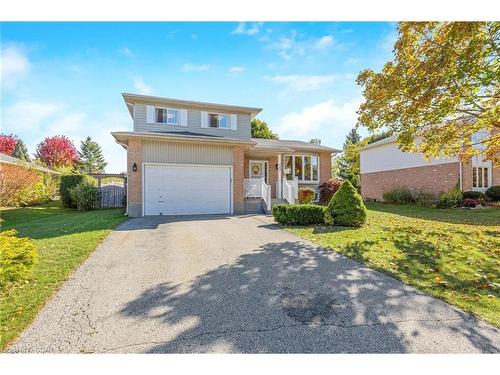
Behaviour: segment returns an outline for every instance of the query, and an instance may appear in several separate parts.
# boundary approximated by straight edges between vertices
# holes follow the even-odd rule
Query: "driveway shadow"
[[[420,329],[438,329],[442,331],[458,333],[483,353],[499,351],[487,336],[469,326],[471,317],[439,301],[432,299],[393,279],[363,266],[357,262],[300,241],[289,241],[264,245],[252,252],[241,256],[236,261],[210,271],[196,278],[189,287],[167,283],[161,283],[147,290],[123,307],[120,314],[135,319],[152,319],[171,334],[162,342],[155,341],[149,352],[201,352],[222,351],[257,353],[402,353],[415,350],[407,340],[417,340],[421,334]],[[400,324],[412,324],[411,333],[406,335],[399,329]],[[422,299],[426,302],[421,312],[417,307]]]

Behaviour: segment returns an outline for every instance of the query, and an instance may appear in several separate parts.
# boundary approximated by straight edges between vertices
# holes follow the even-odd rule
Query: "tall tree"
[[[102,150],[99,144],[95,141],[90,138],[92,137],[88,137],[83,141],[81,141],[80,150],[78,153],[80,158],[79,166],[80,170],[86,173],[103,173],[107,163],[102,154]]]
[[[17,137],[16,136],[17,143],[16,141],[16,146],[12,155],[12,156],[24,161],[29,162],[31,161],[30,154],[29,156],[28,150],[25,144],[22,140]]]
[[[483,152],[486,157],[494,160],[495,152],[500,144],[500,69],[499,60],[500,22],[401,22],[398,28],[398,38],[394,47],[394,59],[385,64],[381,72],[377,73],[369,69],[362,71],[357,78],[357,83],[363,87],[364,101],[358,110],[359,122],[372,131],[387,128],[397,135],[397,141],[403,150],[421,152],[430,158],[442,155],[467,157]],[[486,131],[480,140],[472,136],[481,130]],[[483,144],[481,148],[474,147],[474,142]]]
[[[361,138],[355,127],[347,135],[343,147],[343,153],[337,158],[338,166],[338,175],[341,179],[350,181],[352,185],[359,189],[359,178],[360,169],[359,154],[359,149],[361,145]]]
[[[11,134],[11,135],[0,134],[0,153],[2,153],[11,156],[14,152],[16,148],[17,141],[16,137]]]
[[[53,168],[73,167],[78,162],[78,153],[72,141],[65,136],[54,136],[52,137],[46,137],[43,141],[38,144],[35,156],[40,161],[47,166]]]
[[[251,136],[254,138],[275,139],[279,139],[278,135],[270,130],[269,126],[266,122],[256,118],[254,118],[251,122]]]

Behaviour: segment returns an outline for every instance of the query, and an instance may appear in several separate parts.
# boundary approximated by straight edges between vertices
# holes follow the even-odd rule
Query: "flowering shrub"
[[[16,148],[17,143],[17,139],[12,135],[7,135],[1,134],[0,137],[0,153],[2,153],[11,156],[14,152]]]
[[[73,166],[79,159],[78,153],[72,141],[63,136],[46,137],[37,147],[36,153],[36,157],[49,167],[66,167]]]
[[[484,204],[484,200],[480,199],[470,198],[465,198],[462,203],[463,206],[466,207],[471,207],[473,208],[477,206],[478,205],[482,205]]]

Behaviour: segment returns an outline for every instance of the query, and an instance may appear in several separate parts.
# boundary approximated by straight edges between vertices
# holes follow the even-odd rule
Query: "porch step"
[[[264,201],[260,198],[248,199],[249,198],[245,199],[245,213],[250,214],[260,214],[264,213],[263,202]]]
[[[271,202],[271,207],[275,206],[273,205],[282,204],[287,204],[287,203],[284,199],[280,198],[275,198],[277,199],[272,199]]]

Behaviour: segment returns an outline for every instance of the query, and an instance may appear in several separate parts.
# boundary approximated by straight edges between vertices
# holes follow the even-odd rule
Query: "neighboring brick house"
[[[427,160],[420,153],[408,153],[401,151],[395,141],[396,136],[392,136],[370,144],[362,148],[360,152],[361,193],[364,199],[374,199],[382,202],[384,192],[398,186],[403,186],[413,190],[421,189],[431,192],[436,197],[458,185],[464,191],[486,191],[489,186],[500,185],[500,169],[493,167],[492,162],[483,160],[481,156],[474,156],[470,162],[463,162],[456,158],[439,158]]]
[[[127,208],[129,216],[201,214],[243,214],[260,205],[269,211],[272,199],[283,199],[294,204],[298,186],[305,185],[315,188],[321,183],[331,178],[331,156],[339,150],[300,141],[270,140],[251,138],[251,120],[262,110],[258,108],[181,100],[132,94],[122,94],[134,124],[133,131],[121,131],[111,133],[117,142],[127,149]]]

